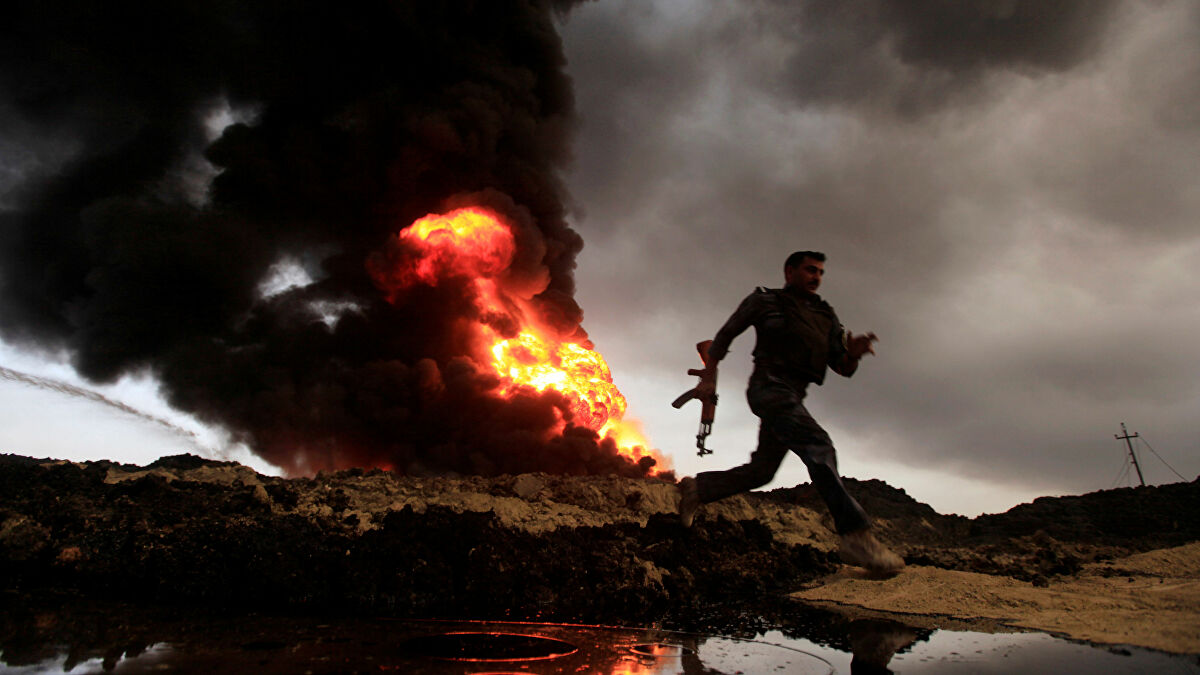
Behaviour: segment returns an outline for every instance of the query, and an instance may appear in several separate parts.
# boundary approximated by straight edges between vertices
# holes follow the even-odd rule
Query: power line
[[[1173,473],[1181,480],[1186,481],[1188,480],[1172,466],[1138,433],[1129,434],[1124,421],[1121,425],[1122,434],[1113,436],[1118,440],[1124,440],[1128,449],[1129,461],[1123,463],[1122,471],[1118,475],[1113,484],[1114,486],[1127,475],[1130,463],[1136,469],[1139,480],[1142,486],[1146,485],[1139,461],[1131,440],[1136,439],[1147,448]]]
[[[1127,474],[1130,466],[1128,459],[1126,457],[1122,456],[1120,460],[1120,464],[1118,467],[1117,474],[1111,484],[1109,489],[1114,489]]]
[[[1111,484],[1109,489],[1115,488],[1128,474],[1130,466],[1130,462],[1122,460],[1122,464],[1117,476]]]
[[[1184,481],[1188,480],[1177,471],[1163,458],[1162,458],[1144,438],[1139,438],[1140,441],[1168,468],[1178,477]]]

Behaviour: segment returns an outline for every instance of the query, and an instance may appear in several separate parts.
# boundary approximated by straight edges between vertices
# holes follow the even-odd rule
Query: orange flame
[[[422,253],[411,273],[419,280],[426,283],[436,283],[443,270],[453,269],[488,278],[501,274],[511,263],[515,250],[515,243],[511,231],[492,214],[482,209],[469,207],[455,210],[443,215],[431,214],[418,220],[400,233],[402,237],[423,242]]]
[[[656,459],[656,471],[668,470],[666,459],[652,450],[636,422],[624,419],[628,403],[614,383],[606,360],[589,346],[556,337],[554,330],[531,319],[539,314],[531,308],[532,295],[506,290],[506,276],[517,248],[511,227],[497,214],[481,207],[468,207],[420,218],[398,235],[419,253],[410,269],[391,272],[404,285],[419,283],[436,285],[439,279],[450,274],[470,277],[477,293],[475,300],[481,317],[501,315],[513,320],[520,333],[508,339],[478,320],[473,328],[480,344],[479,365],[492,367],[501,379],[500,396],[509,396],[524,386],[541,392],[552,388],[570,401],[571,423],[594,430],[599,436],[613,439],[620,453],[636,463],[643,455]]]

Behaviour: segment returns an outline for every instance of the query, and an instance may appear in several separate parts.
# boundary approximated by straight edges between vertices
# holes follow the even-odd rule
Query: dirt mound
[[[1002,513],[985,515],[972,519],[954,515],[942,515],[898,489],[877,480],[844,479],[849,490],[875,518],[882,537],[898,549],[910,564],[1004,576],[1043,585],[1056,576],[1079,574],[1086,565],[1162,548],[1175,547],[1200,540],[1200,480],[1184,483],[1100,491],[1078,496],[1044,497]],[[810,484],[756,494],[754,500],[795,505],[817,512],[821,510],[820,498]],[[823,522],[832,527],[826,516]]]
[[[0,574],[7,601],[37,594],[117,598],[220,608],[338,610],[407,616],[633,623],[663,621],[687,630],[754,624],[773,600],[809,587],[808,599],[955,616],[1012,618],[1000,611],[1012,590],[1044,591],[1071,587],[1073,602],[1099,604],[1121,584],[1151,584],[1164,602],[1190,602],[1200,551],[1180,545],[1200,539],[1200,482],[1036,501],[999,514],[972,519],[942,515],[883,482],[847,480],[848,488],[875,517],[879,536],[902,553],[911,567],[897,581],[842,583],[830,520],[811,485],[735,497],[702,507],[693,528],[684,530],[675,514],[678,495],[673,485],[659,480],[526,474],[513,476],[418,478],[358,469],[293,480],[263,476],[241,465],[186,456],[168,457],[143,467],[106,462],[74,463],[0,455]],[[889,601],[888,587],[905,584],[954,587],[938,595],[961,610],[905,605],[917,597],[905,586]],[[1131,605],[1112,615],[1114,624],[1132,619],[1137,608]],[[962,596],[973,587],[998,589],[995,595]],[[1046,610],[1031,599],[1029,612]]]
[[[973,521],[970,535],[973,540],[999,539],[1031,535],[1041,531],[1059,541],[1138,548],[1145,550],[1175,546],[1200,539],[1200,478],[1191,482],[1098,491],[1079,496],[1043,497],[1016,507],[1002,514],[981,516]]]
[[[52,590],[136,596],[147,600],[229,606],[337,608],[423,616],[525,617],[579,621],[634,620],[659,616],[668,607],[687,607],[780,593],[833,569],[827,533],[801,544],[797,533],[819,526],[816,514],[793,508],[752,509],[744,499],[732,500],[707,513],[695,529],[682,530],[675,515],[676,490],[662,481],[608,477],[567,477],[530,474],[493,478],[407,478],[380,471],[349,471],[291,480],[262,476],[240,465],[179,457],[140,467],[101,462],[79,464],[0,456],[0,572],[9,591]]]

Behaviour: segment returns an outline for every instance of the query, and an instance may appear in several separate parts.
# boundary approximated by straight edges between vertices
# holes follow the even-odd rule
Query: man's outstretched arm
[[[834,371],[845,377],[850,377],[856,372],[860,359],[867,354],[875,354],[873,343],[878,341],[878,337],[872,332],[857,336],[847,331],[845,343],[845,353],[840,362],[832,367]]]

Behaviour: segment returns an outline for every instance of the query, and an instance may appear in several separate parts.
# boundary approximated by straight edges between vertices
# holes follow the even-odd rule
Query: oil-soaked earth
[[[75,463],[2,455],[0,459],[0,571],[6,608],[81,598],[230,610],[352,612],[394,616],[656,624],[691,630],[742,628],[767,615],[783,595],[837,569],[834,534],[811,486],[747,495],[706,506],[692,529],[681,528],[675,515],[675,488],[663,480],[535,475],[422,479],[360,469],[296,479],[264,477],[243,466],[184,455],[164,458],[146,467],[100,462]],[[1200,540],[1200,482],[1099,492],[1078,497],[1044,498],[1003,513],[971,519],[941,515],[880,481],[847,481],[850,490],[877,519],[878,531],[912,564],[1008,576],[1038,585],[1056,577],[1075,574],[1083,564]]]

